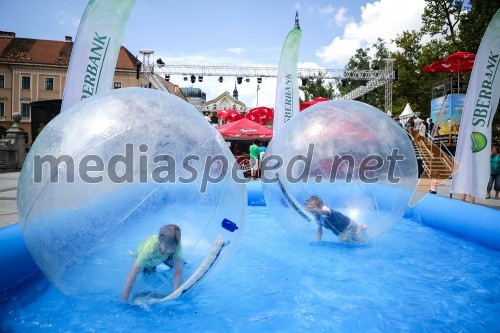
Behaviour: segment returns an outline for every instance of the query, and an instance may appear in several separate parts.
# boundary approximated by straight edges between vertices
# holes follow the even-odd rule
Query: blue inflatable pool
[[[320,242],[300,242],[289,238],[271,216],[265,204],[258,180],[248,184],[248,225],[237,251],[230,263],[219,272],[177,300],[144,308],[120,302],[118,290],[116,301],[97,301],[66,296],[49,283],[36,267],[25,247],[18,224],[0,229],[0,262],[3,271],[0,277],[0,331],[24,332],[53,331],[159,331],[167,329],[175,331],[242,332],[267,331],[434,331],[444,329],[470,331],[495,331],[500,317],[498,302],[500,295],[500,246],[500,211],[437,196],[429,196],[407,212],[406,217],[386,235],[374,243],[361,246],[348,246],[335,243]]]

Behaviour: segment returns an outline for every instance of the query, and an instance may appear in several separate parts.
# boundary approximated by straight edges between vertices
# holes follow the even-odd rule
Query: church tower
[[[233,91],[233,98],[237,100],[238,100],[238,92],[236,84],[236,81],[235,83],[235,87]]]

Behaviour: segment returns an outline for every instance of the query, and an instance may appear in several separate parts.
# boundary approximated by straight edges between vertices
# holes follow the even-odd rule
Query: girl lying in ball
[[[174,224],[170,224],[162,227],[157,235],[152,236],[142,241],[137,250],[137,258],[128,276],[122,296],[123,301],[128,301],[134,283],[139,272],[147,273],[151,273],[155,271],[157,265],[163,263],[173,269],[174,273],[174,291],[179,287],[182,276],[182,266],[184,262],[182,258],[181,233],[180,227]]]
[[[312,196],[305,201],[306,209],[314,214],[318,225],[317,234],[317,242],[321,241],[322,237],[322,228],[324,227],[332,231],[336,235],[338,236],[338,241],[344,243],[356,243],[363,242],[363,240],[360,236],[360,233],[367,227],[364,225],[358,225],[348,217],[339,212],[335,211],[324,205],[322,199],[317,196]]]

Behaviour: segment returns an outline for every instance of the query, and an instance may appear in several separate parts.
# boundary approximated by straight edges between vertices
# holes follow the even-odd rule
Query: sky
[[[306,0],[302,1],[274,0],[233,1],[225,0],[215,0],[207,1],[137,0],[130,16],[124,35],[123,45],[133,54],[139,56],[139,49],[154,49],[153,59],[161,58],[166,64],[177,65],[239,66],[278,66],[282,46],[288,32],[293,28],[296,10],[298,11],[302,35],[299,54],[299,68],[309,67],[316,68],[342,69],[358,48],[370,46],[381,36],[391,51],[397,49],[390,41],[405,30],[419,29],[421,25],[421,15],[425,6],[425,0]],[[17,37],[56,40],[63,40],[66,35],[75,38],[79,22],[87,4],[86,0],[0,0],[0,30],[15,32]],[[256,78],[252,79],[237,86],[240,100],[248,106],[256,106],[258,93],[258,105],[273,107],[277,80],[265,77],[258,92]],[[170,81],[182,87],[199,87],[207,94],[207,100],[214,99],[226,90],[232,94],[236,78],[228,77],[220,84],[215,77],[205,77],[203,82],[192,84],[178,76],[172,76]]]

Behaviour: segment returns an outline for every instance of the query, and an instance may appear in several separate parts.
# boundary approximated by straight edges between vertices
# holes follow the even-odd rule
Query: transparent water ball
[[[181,229],[183,258],[185,262],[183,281],[203,262],[218,240],[225,243],[213,267],[224,267],[237,244],[245,224],[247,198],[245,185],[235,182],[229,171],[236,162],[224,140],[193,106],[171,94],[149,89],[125,88],[89,98],[60,114],[47,125],[36,139],[27,157],[19,179],[18,194],[18,212],[25,242],[35,261],[49,280],[65,293],[73,296],[98,299],[120,299],[127,276],[135,260],[137,247],[144,239],[158,234],[161,227],[168,224],[177,224]],[[139,280],[133,289],[139,291],[143,288],[160,288],[170,282],[141,286]],[[171,286],[162,291],[168,294]],[[167,282],[168,272],[163,273]]]
[[[411,141],[401,126],[383,112],[367,104],[350,100],[335,100],[315,104],[288,121],[270,142],[263,165],[263,190],[266,203],[275,218],[289,235],[307,241],[317,240],[348,243],[364,243],[379,238],[403,217],[417,184],[417,162]],[[321,204],[320,210],[313,207]]]

